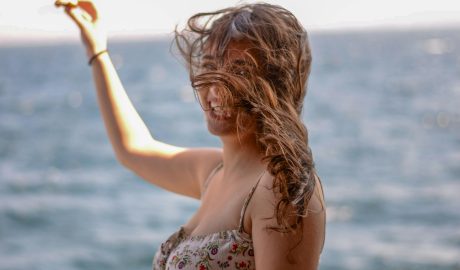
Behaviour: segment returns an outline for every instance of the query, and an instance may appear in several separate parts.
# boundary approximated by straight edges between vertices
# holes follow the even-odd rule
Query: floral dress
[[[255,264],[253,243],[250,235],[243,231],[243,226],[244,214],[248,204],[262,176],[261,175],[257,183],[253,186],[246,199],[242,208],[240,218],[238,229],[218,232],[205,235],[195,236],[191,236],[187,234],[182,226],[164,242],[156,253],[153,260],[153,270],[174,270],[178,269],[185,270],[197,269],[199,270],[222,269],[239,269],[244,270],[255,269]],[[211,175],[213,175],[218,168],[216,168]]]

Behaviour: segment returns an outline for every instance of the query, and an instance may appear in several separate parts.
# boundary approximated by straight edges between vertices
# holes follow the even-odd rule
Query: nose
[[[220,105],[220,101],[221,102],[218,94],[217,87],[214,85],[211,85],[207,94],[206,100],[212,107],[218,105]]]

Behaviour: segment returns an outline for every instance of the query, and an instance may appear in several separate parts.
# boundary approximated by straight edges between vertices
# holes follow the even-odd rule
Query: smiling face
[[[254,58],[249,53],[250,43],[243,41],[231,41],[227,47],[224,55],[220,57],[215,55],[212,48],[205,51],[201,65],[195,89],[196,95],[204,111],[207,123],[208,129],[212,134],[219,136],[237,135],[241,136],[248,132],[254,124],[254,120],[245,112],[239,97],[244,96],[244,87],[249,80],[247,75],[251,72],[248,69],[248,63],[254,62]]]

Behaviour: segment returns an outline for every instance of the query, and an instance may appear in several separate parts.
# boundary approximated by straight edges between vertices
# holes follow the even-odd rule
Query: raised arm
[[[169,145],[155,140],[131,102],[113,65],[108,52],[104,52],[107,48],[107,34],[102,28],[97,8],[93,1],[63,1],[57,0],[55,6],[64,6],[65,11],[81,30],[81,37],[86,49],[88,59],[92,59],[92,72],[97,92],[98,102],[107,132],[117,158],[121,163],[144,179],[156,185],[176,193],[196,198],[200,198],[203,182],[206,176],[221,159],[221,149],[207,148],[190,149]]]

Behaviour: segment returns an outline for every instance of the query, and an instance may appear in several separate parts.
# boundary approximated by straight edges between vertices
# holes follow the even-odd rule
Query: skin
[[[290,264],[286,256],[293,244],[299,240],[298,236],[288,236],[264,229],[270,225],[277,225],[273,219],[264,219],[272,216],[279,196],[269,189],[272,185],[273,177],[266,170],[266,164],[261,161],[262,155],[256,145],[252,119],[246,119],[248,128],[238,136],[236,130],[234,112],[232,118],[220,120],[213,118],[211,112],[205,110],[204,115],[210,133],[219,137],[222,143],[222,148],[185,148],[164,143],[154,139],[130,101],[107,52],[97,57],[93,63],[92,69],[99,105],[107,132],[117,158],[120,163],[148,182],[172,192],[202,200],[198,210],[183,227],[189,235],[201,235],[237,228],[244,199],[261,174],[263,175],[247,209],[244,219],[244,231],[252,236],[257,269],[317,269],[319,257],[324,240],[325,213],[322,211],[324,203],[322,196],[321,186],[318,181],[317,188],[308,208],[314,211],[304,218],[303,235],[302,242],[291,253],[297,264]],[[107,47],[106,32],[101,28],[97,8],[93,1],[57,1],[55,5],[64,7],[65,11],[81,30],[82,41],[86,48],[88,58]],[[237,61],[245,57],[242,52],[248,46],[244,43],[232,42],[228,47],[229,61]],[[211,87],[203,93],[205,100],[213,107],[221,104],[215,87]],[[212,178],[205,191],[204,182],[214,168],[222,161],[224,165]]]

